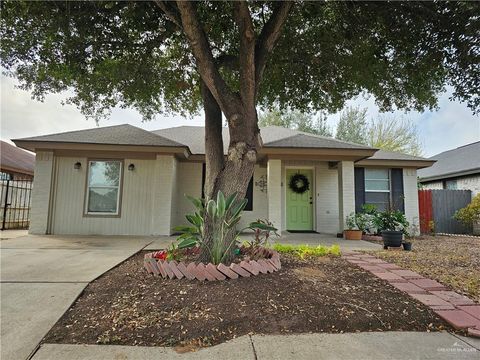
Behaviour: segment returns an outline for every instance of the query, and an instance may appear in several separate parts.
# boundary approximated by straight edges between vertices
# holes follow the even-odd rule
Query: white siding
[[[417,174],[416,169],[412,168],[404,168],[403,171],[404,198],[405,214],[407,219],[411,225],[416,225],[417,229],[419,226],[419,216],[418,197]]]
[[[339,214],[338,179],[338,173],[337,169],[329,169],[327,162],[318,162],[316,166],[316,217],[317,221],[316,226],[316,231],[322,233],[329,233],[333,234],[337,232],[339,228]]]
[[[34,174],[34,183],[32,193],[32,206],[30,214],[30,220],[29,233],[34,234],[46,234],[48,230],[48,216],[50,209],[50,200],[54,161],[54,157],[52,152],[44,151],[39,151],[36,155]]]
[[[272,159],[268,160],[267,169],[267,179],[268,187],[267,185],[268,197],[268,218],[278,230],[280,233],[285,226],[282,215],[284,207],[283,199],[282,184],[283,175],[282,160]]]

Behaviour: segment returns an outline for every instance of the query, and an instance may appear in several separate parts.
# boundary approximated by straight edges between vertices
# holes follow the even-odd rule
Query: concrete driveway
[[[44,336],[78,296],[89,282],[148,245],[154,239],[147,237],[40,236],[27,235],[0,241],[1,263],[1,313],[1,349],[0,356],[1,360],[18,359],[27,359]]]

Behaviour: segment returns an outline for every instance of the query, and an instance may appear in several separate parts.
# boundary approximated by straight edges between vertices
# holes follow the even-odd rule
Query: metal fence
[[[1,220],[0,218],[1,230],[12,229],[28,229],[29,225],[31,200],[31,194],[33,182],[32,180],[0,180],[1,207],[0,212]]]
[[[471,202],[472,196],[470,190],[450,190],[444,189],[442,190],[419,190],[419,204],[420,226],[422,233],[433,231],[437,233],[462,234],[472,234],[472,228],[464,225],[453,218],[454,214],[460,209],[465,207]]]

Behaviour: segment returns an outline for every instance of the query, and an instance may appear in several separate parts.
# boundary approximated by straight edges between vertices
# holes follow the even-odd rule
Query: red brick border
[[[480,305],[467,297],[447,289],[441,284],[434,280],[428,279],[417,273],[379,259],[371,255],[352,252],[343,256],[346,261],[363,269],[386,281],[396,288],[404,292],[432,309],[438,315],[450,324],[457,329],[464,329],[470,337],[480,337]]]
[[[162,278],[179,279],[186,278],[190,280],[197,280],[202,281],[206,280],[211,281],[231,279],[236,279],[240,277],[247,277],[276,272],[281,269],[280,255],[275,251],[267,248],[258,248],[254,254],[265,258],[257,260],[242,260],[239,264],[233,263],[228,266],[221,264],[216,266],[211,263],[206,264],[191,262],[187,264],[181,262],[161,260],[154,258],[155,252],[145,254],[144,261],[144,267],[148,273],[157,276],[161,276]]]

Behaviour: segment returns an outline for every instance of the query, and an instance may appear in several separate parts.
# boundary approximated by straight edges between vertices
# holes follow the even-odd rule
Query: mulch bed
[[[450,288],[469,297],[475,301],[480,302],[480,238],[475,238],[447,236],[422,236],[422,238],[411,240],[413,250],[409,252],[403,251],[391,251],[369,252],[375,256],[403,267],[417,272],[424,276],[438,281]]]
[[[70,308],[45,337],[44,342],[51,343],[111,344],[157,346],[177,346],[177,350],[213,345],[247,334],[275,334],[321,332],[335,333],[369,331],[436,331],[451,328],[429,309],[383,281],[338,257],[324,257],[301,260],[290,256],[282,255],[282,269],[276,273],[227,281],[209,282],[164,279],[146,274],[143,268],[143,253],[138,253],[89,285],[74,305]]]

